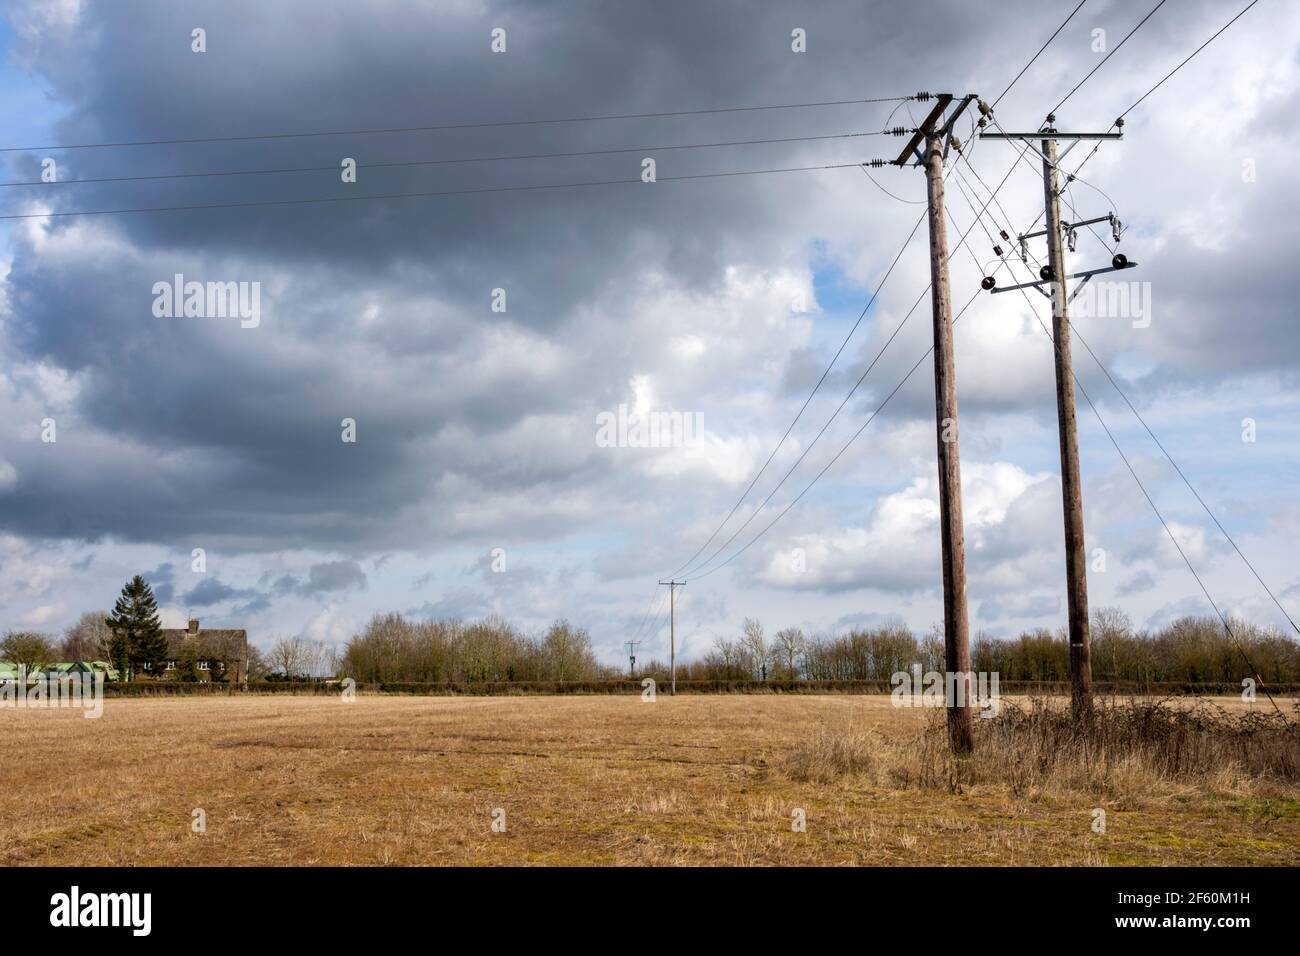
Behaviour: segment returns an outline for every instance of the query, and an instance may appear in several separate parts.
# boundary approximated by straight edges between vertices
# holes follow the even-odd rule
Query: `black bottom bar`
[[[21,929],[22,939],[48,934],[135,943],[241,939],[275,942],[378,941],[477,927],[499,941],[506,932],[517,942],[580,931],[589,939],[593,931],[670,933],[699,941],[699,933],[747,926],[769,944],[782,935],[806,945],[815,926],[901,947],[1069,939],[1080,944],[1100,937],[1187,942],[1194,938],[1215,946],[1294,935],[1294,869],[1190,868],[1081,869],[973,868],[672,870],[633,867],[616,869],[123,869],[57,868],[0,870],[0,890],[11,931]]]

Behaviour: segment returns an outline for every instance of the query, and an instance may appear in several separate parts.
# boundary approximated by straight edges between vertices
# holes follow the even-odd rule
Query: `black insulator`
[[[1114,256],[1112,260],[1112,265],[1117,269],[1123,269],[1128,267],[1128,261],[1126,256],[1121,253]]]
[[[990,290],[994,289],[996,285],[996,279],[992,276],[985,276],[981,281],[981,287],[985,290]]]
[[[999,230],[999,234],[1003,240],[1010,241],[1011,237],[1009,235],[1006,230]]]
[[[927,91],[918,92],[915,96],[915,99],[922,102],[927,101],[931,98],[931,94]]]
[[[993,246],[993,250],[998,257],[1003,256],[1003,250],[1001,246],[996,244]]]
[[[1051,265],[1045,265],[1041,267],[1039,274],[1042,280],[1049,281],[1053,279],[1054,275]]]

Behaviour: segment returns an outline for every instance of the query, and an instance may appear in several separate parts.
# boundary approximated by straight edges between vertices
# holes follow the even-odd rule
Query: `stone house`
[[[198,619],[190,619],[186,629],[163,629],[162,633],[168,642],[167,659],[162,673],[152,675],[160,679],[178,679],[182,670],[188,661],[194,661],[198,678],[202,683],[214,679],[243,684],[247,682],[249,654],[246,629],[202,629]]]

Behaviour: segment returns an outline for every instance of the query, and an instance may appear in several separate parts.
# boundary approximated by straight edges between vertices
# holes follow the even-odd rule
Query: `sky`
[[[636,637],[641,660],[668,657],[665,578],[676,573],[678,651],[689,660],[739,632],[744,618],[823,633],[897,619],[924,631],[942,619],[926,227],[905,246],[926,194],[921,170],[853,166],[898,154],[899,138],[864,134],[917,123],[931,104],[898,99],[919,91],[974,92],[993,103],[1075,3],[759,3],[478,2],[395,0],[377,4],[9,0],[0,19],[1,210],[0,231],[0,627],[60,632],[85,611],[106,609],[134,573],[152,582],[165,623],[247,628],[256,645],[295,635],[341,645],[377,612],[466,619],[498,612],[532,633],[562,617],[589,630],[599,658],[616,664]],[[1264,0],[1127,116],[1122,141],[1102,143],[1064,195],[1075,219],[1117,214],[1124,233],[1079,231],[1070,269],[1102,268],[1118,250],[1139,266],[1076,300],[1074,367],[1097,412],[1079,395],[1078,421],[1091,606],[1118,605],[1142,628],[1213,610],[1100,422],[1109,429],[1219,608],[1267,625],[1287,622],[1118,393],[1117,384],[1292,617],[1300,616],[1295,470],[1300,463],[1296,243],[1300,6]],[[980,292],[998,230],[1025,232],[1042,212],[1041,164],[1009,143],[972,137],[973,113],[957,125],[965,155],[946,185],[951,268],[955,337],[971,630],[999,637],[1065,625],[1063,541],[1052,355],[1045,298]],[[1059,109],[1058,129],[1101,131],[1245,4],[1183,0],[1162,8]],[[1030,130],[1140,21],[1148,6],[1089,0],[995,108],[1003,129]],[[159,315],[155,286],[175,277],[257,288],[257,317]],[[631,415],[686,415],[691,439],[642,448],[600,434],[623,405]],[[550,123],[531,121],[826,102],[840,105]],[[861,315],[862,320],[788,437],[781,438]],[[225,204],[245,205],[77,216],[55,213]],[[869,365],[871,370],[819,439],[818,432]],[[664,146],[790,140],[672,151]],[[1015,255],[1001,276],[1031,277]],[[287,173],[174,177],[271,168]],[[973,208],[997,190],[977,228]]]

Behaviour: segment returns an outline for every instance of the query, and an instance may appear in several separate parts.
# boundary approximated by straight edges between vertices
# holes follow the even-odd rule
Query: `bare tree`
[[[945,645],[944,631],[941,625],[933,624],[920,643],[919,649],[922,659],[924,672],[937,672],[942,673],[946,671]]]
[[[337,656],[335,648],[327,643],[305,640],[306,647],[303,652],[304,661],[302,671],[304,675],[316,678],[321,678],[333,675]]]
[[[742,643],[752,659],[753,667],[757,670],[760,680],[766,680],[770,655],[766,642],[764,630],[760,621],[756,619],[745,618],[743,625],[743,632]]]
[[[1120,673],[1119,651],[1121,646],[1128,644],[1133,631],[1131,618],[1120,607],[1110,606],[1101,606],[1094,609],[1091,616],[1091,624],[1093,653],[1101,666],[1097,669],[1102,670],[1109,665],[1109,679],[1118,681]]]
[[[715,649],[705,658],[705,664],[710,674],[711,679],[726,680],[749,679],[754,671],[750,665],[751,657],[741,641],[730,641],[715,634],[714,643]]]
[[[312,642],[300,636],[289,638],[282,637],[276,640],[266,655],[272,670],[280,673],[287,679],[305,675],[313,659]]]
[[[264,680],[271,669],[270,665],[262,651],[254,645],[250,645],[248,649],[247,666],[247,680],[254,682]]]
[[[108,660],[110,653],[110,645],[113,635],[105,620],[110,615],[108,611],[84,612],[66,632],[60,650],[61,659],[68,661]]]
[[[806,645],[806,639],[801,629],[797,627],[788,627],[777,632],[774,639],[773,657],[778,657],[785,670],[785,678],[792,680],[798,676],[797,660],[804,652]]]
[[[0,658],[8,661],[26,670],[29,675],[36,671],[44,669],[57,660],[58,651],[52,640],[46,635],[35,632],[9,632],[0,642]]]
[[[256,655],[258,668],[281,674],[285,679],[331,677],[336,669],[339,658],[335,648],[331,645],[301,636],[295,636],[290,638],[282,637],[276,640],[268,651]],[[250,650],[250,672],[253,667],[254,656]]]
[[[592,652],[590,637],[586,630],[572,625],[567,620],[559,620],[554,623],[542,639],[540,650],[548,678],[557,681],[589,680],[593,678],[597,669],[597,663]]]

